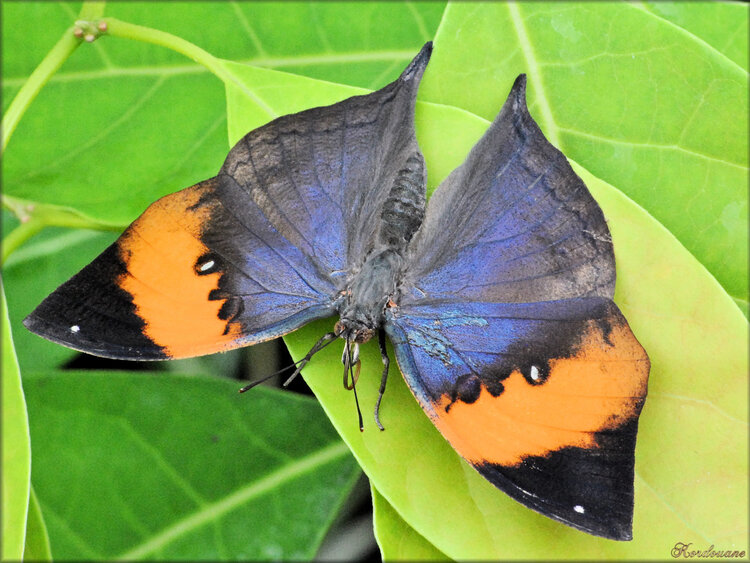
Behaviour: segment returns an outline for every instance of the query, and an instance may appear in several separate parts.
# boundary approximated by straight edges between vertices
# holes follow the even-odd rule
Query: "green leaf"
[[[17,128],[3,160],[3,186],[6,194],[27,200],[75,208],[92,220],[124,227],[156,198],[215,175],[227,152],[225,110],[221,83],[205,68],[166,48],[104,35],[92,44],[83,44],[41,92]],[[285,3],[281,4],[192,2],[180,5],[178,18],[172,3],[107,3],[106,14],[136,23],[150,25],[176,33],[223,56],[366,86],[396,77],[412,55],[435,31],[445,3]],[[10,100],[44,54],[36,45],[53,45],[78,12],[66,4],[3,4],[3,100]],[[381,33],[383,22],[388,22],[389,33]],[[34,45],[32,58],[27,52],[26,45]]]
[[[32,486],[31,491],[23,559],[27,561],[51,561],[52,559],[48,535],[46,527],[36,494]]]
[[[518,73],[528,73],[530,108],[547,136],[564,153],[635,200],[674,234],[741,304],[748,299],[748,72],[708,43],[634,3],[497,3],[473,4],[461,2],[449,6],[436,37],[434,55],[420,91],[422,99],[458,106],[491,120],[496,115]],[[709,40],[722,33],[730,43],[737,29],[747,30],[748,9],[712,3],[692,3],[690,8],[676,8],[687,17],[713,22]],[[660,13],[672,10],[672,3],[657,3]]]
[[[449,559],[406,523],[401,518],[395,509],[380,495],[375,487],[371,487],[373,501],[374,523],[375,532],[383,561],[445,561]]]
[[[281,69],[292,73],[364,87],[376,87],[381,81],[394,79],[419,47],[434,36],[446,2],[426,2],[412,3],[382,2],[356,2],[193,2],[181,6],[181,17],[176,18],[174,7],[168,3],[132,2],[108,4],[107,15],[172,33],[190,41],[218,57],[256,66]],[[134,44],[114,62],[125,67],[140,66],[153,55],[146,44]],[[159,58],[165,63],[184,66],[187,62],[175,53],[163,50]],[[385,21],[388,26],[388,33],[381,33]]]
[[[314,401],[292,394],[259,388],[247,395],[237,395],[237,383],[206,377],[159,377],[112,372],[51,372],[26,378],[32,441],[34,445],[32,478],[48,527],[54,559],[210,559],[305,559],[313,556],[336,512],[361,473]]]
[[[22,560],[26,531],[30,484],[30,469],[31,455],[27,414],[19,367],[15,353],[11,327],[2,279],[0,277],[0,322],[2,322],[2,492],[2,560]]]
[[[748,70],[748,8],[745,2],[724,1],[712,3],[707,9],[706,3],[694,2],[643,2],[641,7],[685,30],[693,34],[746,70]]]

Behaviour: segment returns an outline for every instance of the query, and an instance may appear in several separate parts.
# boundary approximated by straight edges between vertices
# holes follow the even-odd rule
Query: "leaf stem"
[[[37,234],[47,226],[44,221],[31,217],[28,221],[22,222],[13,230],[4,237],[2,241],[2,248],[1,263],[4,264],[10,255],[28,240]]]
[[[99,20],[104,14],[106,3],[105,1],[84,1],[79,14],[79,19],[84,20]]]
[[[186,56],[205,67],[223,81],[237,82],[235,78],[225,68],[221,60],[194,44],[179,37],[163,31],[134,24],[107,17],[102,19],[107,25],[107,35],[147,42],[168,48]]]
[[[81,40],[74,36],[72,26],[65,31],[60,39],[28,78],[14,98],[3,117],[2,122],[2,154],[21,118],[29,106],[49,79],[60,67],[80,44]]]
[[[1,263],[5,263],[6,259],[25,242],[45,228],[51,226],[113,231],[121,231],[124,225],[97,221],[88,217],[72,208],[51,204],[32,202],[2,194],[2,204],[19,218],[21,223],[2,240],[2,252],[0,256]]]

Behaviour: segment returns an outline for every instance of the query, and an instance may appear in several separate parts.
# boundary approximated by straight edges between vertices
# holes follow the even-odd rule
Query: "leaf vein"
[[[214,521],[247,502],[269,491],[278,486],[320,466],[347,455],[349,451],[345,444],[337,441],[331,445],[278,469],[262,478],[241,488],[217,501],[207,504],[199,510],[167,527],[147,541],[119,555],[115,559],[128,561],[145,558],[150,554],[163,548],[179,538],[210,522]]]

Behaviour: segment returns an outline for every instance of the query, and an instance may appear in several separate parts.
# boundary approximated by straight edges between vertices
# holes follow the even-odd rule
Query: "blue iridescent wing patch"
[[[405,288],[437,298],[505,302],[531,302],[599,295],[611,298],[614,292],[615,266],[611,238],[602,212],[583,182],[572,170],[564,155],[547,141],[529,113],[525,101],[525,75],[520,75],[503,108],[488,130],[471,151],[464,163],[450,174],[436,190],[428,205],[424,222],[409,248],[409,263],[404,282]]]

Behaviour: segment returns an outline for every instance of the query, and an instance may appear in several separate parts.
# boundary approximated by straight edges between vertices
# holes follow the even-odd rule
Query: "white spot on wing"
[[[575,507],[574,505],[574,511],[576,511],[578,513],[584,513],[585,511],[584,507],[580,505],[576,505]]]
[[[213,260],[209,260],[201,265],[199,269],[200,269],[200,271],[204,272],[210,269],[215,265],[215,261]]]
[[[70,327],[70,331],[74,333],[78,333],[80,331],[80,327],[78,325],[74,325]]]
[[[530,378],[534,381],[540,380],[539,379],[540,375],[539,374],[539,370],[537,366],[532,365],[530,369]]]

